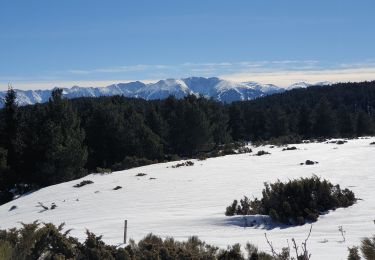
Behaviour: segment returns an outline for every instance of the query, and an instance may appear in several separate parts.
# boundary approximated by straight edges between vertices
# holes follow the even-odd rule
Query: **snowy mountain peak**
[[[89,97],[110,96],[119,95],[127,97],[140,98],[148,100],[164,99],[171,95],[177,98],[182,98],[188,95],[201,95],[207,98],[211,98],[222,102],[229,103],[235,101],[240,101],[249,100],[268,95],[296,88],[305,88],[313,85],[312,84],[301,82],[295,83],[285,89],[272,84],[262,84],[254,81],[242,82],[236,82],[213,77],[208,78],[202,77],[188,77],[190,78],[176,79],[170,78],[147,84],[139,81],[113,84],[106,87],[84,87],[74,86],[70,88],[63,88],[63,95],[67,98]],[[51,90],[16,90],[17,94],[17,98],[19,105],[28,105],[47,102],[51,96]],[[2,106],[6,91],[0,91],[0,107]],[[314,85],[330,85],[330,82],[319,82]]]

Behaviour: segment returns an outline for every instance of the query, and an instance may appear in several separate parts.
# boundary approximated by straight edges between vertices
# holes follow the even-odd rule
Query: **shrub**
[[[79,183],[73,186],[73,187],[78,188],[82,187],[86,185],[91,184],[94,182],[90,180],[84,180]]]
[[[127,156],[129,157],[125,157],[123,161],[115,164],[110,168],[114,171],[117,171],[124,170],[132,168],[144,166],[159,162],[156,160],[150,160],[146,158],[131,157]]]
[[[305,163],[305,165],[313,165],[318,163],[318,162],[310,160],[306,160]]]
[[[290,147],[287,147],[282,149],[282,151],[296,150],[298,149],[294,146]]]
[[[325,211],[342,207],[347,207],[352,205],[357,201],[353,192],[347,189],[342,190],[339,185],[332,185],[328,180],[322,180],[316,176],[309,178],[303,178],[295,180],[291,180],[286,183],[278,182],[271,184],[265,183],[265,187],[262,192],[262,200],[255,199],[251,201],[245,196],[239,205],[236,199],[226,210],[226,215],[241,215],[256,214],[269,215],[273,220],[287,224],[296,224],[301,225],[309,221],[316,222],[320,213]]]
[[[202,154],[204,153],[200,154],[197,156],[197,159],[200,161],[206,160],[208,157],[208,155],[206,154]]]
[[[252,149],[248,147],[241,147],[239,148],[237,153],[239,154],[250,153],[252,152]]]
[[[19,260],[34,259],[106,259],[115,260],[168,259],[206,259],[204,260],[229,259],[244,260],[245,258],[238,243],[225,249],[219,250],[217,247],[207,244],[194,236],[185,241],[180,242],[170,238],[163,239],[153,234],[149,234],[137,243],[131,239],[126,248],[120,248],[105,244],[102,240],[102,236],[98,236],[88,231],[86,232],[87,238],[82,244],[76,239],[68,236],[69,232],[62,232],[63,224],[57,227],[49,223],[41,225],[37,222],[30,224],[23,224],[20,229],[0,230],[0,259],[15,259]],[[273,258],[268,254],[260,251],[253,245],[247,243],[246,250],[248,253],[248,259],[268,260]]]
[[[179,163],[177,164],[172,166],[172,168],[177,168],[185,166],[193,166],[194,164],[194,162],[190,161],[185,161],[187,162]]]
[[[226,149],[220,151],[220,155],[224,156],[227,155],[231,155],[236,154],[236,151],[235,150],[230,148],[226,148]]]
[[[107,168],[105,168],[97,167],[95,171],[95,173],[102,174],[108,174],[112,173],[112,170]]]
[[[14,252],[13,254],[14,249],[10,243],[11,242],[5,241],[1,241],[0,239],[0,259],[12,259]]]
[[[262,150],[260,150],[254,155],[259,156],[270,154],[269,152]]]
[[[353,247],[349,247],[348,249],[349,253],[347,260],[361,260],[360,255],[359,257],[359,252],[358,247],[354,246]]]
[[[375,236],[371,237],[373,238],[365,238],[361,241],[361,245],[360,248],[362,253],[366,260],[371,260],[375,259]]]

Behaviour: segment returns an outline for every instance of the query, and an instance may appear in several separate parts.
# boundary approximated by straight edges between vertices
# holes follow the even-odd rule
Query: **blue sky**
[[[36,0],[30,1],[0,0],[0,89],[6,89],[8,81],[16,88],[51,88],[55,86],[70,86],[75,84],[85,86],[100,86],[116,82],[136,80],[150,81],[174,77],[178,78],[192,76],[216,76],[239,81],[252,80],[283,85],[296,81],[354,81],[375,79],[375,15],[375,1],[323,0],[308,1],[298,0],[241,0],[231,1],[197,0],[181,1],[164,0],[134,1]]]

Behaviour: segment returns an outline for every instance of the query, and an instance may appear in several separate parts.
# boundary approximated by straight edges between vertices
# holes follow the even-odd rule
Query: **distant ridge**
[[[139,98],[147,100],[153,100],[164,99],[171,95],[177,98],[182,98],[188,95],[201,95],[207,98],[211,98],[215,100],[227,103],[239,101],[251,100],[260,97],[276,93],[280,93],[286,90],[297,88],[305,88],[313,85],[312,84],[301,82],[293,84],[287,88],[282,88],[272,84],[264,84],[250,81],[241,83],[222,79],[215,77],[208,78],[202,77],[190,77],[182,79],[169,79],[161,80],[155,83],[146,84],[142,82],[138,81],[127,83],[123,83],[113,84],[106,87],[84,87],[74,86],[70,88],[63,88],[63,94],[66,98],[93,97],[121,95],[126,97]],[[48,102],[52,90],[16,90],[17,94],[17,101],[20,106]],[[3,101],[7,91],[0,91],[1,106],[3,106]],[[321,85],[326,85],[331,84],[328,82],[322,82]]]

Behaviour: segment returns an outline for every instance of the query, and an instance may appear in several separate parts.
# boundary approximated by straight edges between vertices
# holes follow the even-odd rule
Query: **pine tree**
[[[245,126],[245,122],[243,112],[243,110],[241,109],[239,104],[235,103],[236,104],[232,104],[229,108],[229,115],[230,119],[229,122],[229,126],[232,136],[232,138],[236,141],[248,139],[246,137]]]
[[[248,128],[250,133],[251,133],[253,139],[258,140],[264,139],[268,137],[268,127],[269,125],[267,121],[267,116],[265,112],[261,110],[258,110],[254,111],[250,111],[248,112],[246,117],[249,124]]]
[[[272,137],[278,137],[283,136],[288,134],[288,123],[286,115],[282,109],[278,106],[275,106],[270,112],[270,118],[269,122],[268,120],[270,133]]]
[[[311,112],[307,107],[306,105],[302,105],[300,109],[299,109],[297,126],[298,130],[298,134],[304,137],[308,137],[311,135],[312,127]]]
[[[337,112],[338,130],[341,136],[346,137],[350,137],[354,135],[355,133],[354,120],[352,116],[346,108],[342,107],[340,107]]]
[[[322,98],[318,104],[315,109],[315,119],[313,128],[314,130],[314,134],[318,137],[333,137],[336,132],[336,119],[332,110],[329,102],[327,98]]]
[[[13,88],[9,86],[5,99],[4,115],[5,123],[3,138],[2,144],[6,151],[7,165],[8,169],[6,177],[4,177],[6,183],[17,183],[21,181],[22,177],[19,170],[19,160],[23,151],[23,146],[20,130],[20,124],[18,114],[18,105],[16,99],[16,93]]]
[[[371,117],[366,113],[362,111],[361,111],[357,114],[357,118],[356,125],[357,135],[360,136],[369,135],[373,133],[373,125],[371,119]]]
[[[214,147],[212,132],[212,127],[209,120],[206,115],[195,103],[189,105],[185,112],[184,119],[185,124],[184,139],[185,147],[186,151],[189,155],[193,155],[204,151],[208,151]]]
[[[5,105],[4,109],[5,115],[5,136],[4,145],[7,152],[7,164],[14,170],[16,163],[16,148],[15,146],[18,128],[17,130],[18,123],[17,125],[17,114],[18,106],[16,100],[16,93],[13,88],[9,86],[5,99]]]
[[[232,139],[230,133],[228,125],[229,121],[229,116],[226,112],[225,108],[224,108],[218,103],[213,103],[212,105],[211,103],[210,111],[208,115],[210,121],[212,125],[212,130],[213,140],[215,144],[216,145],[225,144],[231,142]]]
[[[80,127],[80,121],[76,113],[71,106],[70,101],[62,98],[62,89],[56,89],[52,91],[52,96],[46,108],[44,123],[41,127],[40,145],[43,153],[43,161],[38,162],[37,173],[38,177],[36,181],[38,184],[45,185],[53,184],[81,177],[84,172],[83,168],[86,162],[87,156],[87,151],[84,145],[84,132]]]

